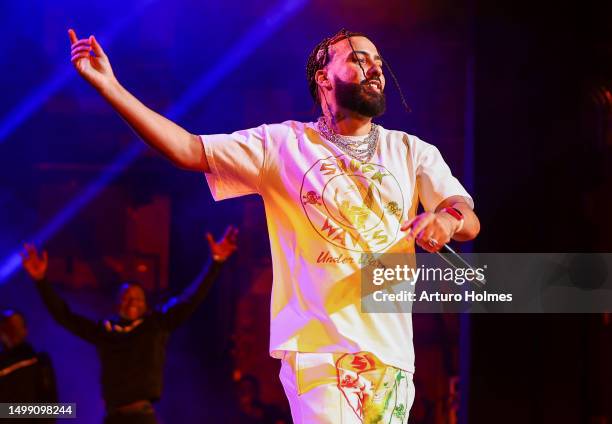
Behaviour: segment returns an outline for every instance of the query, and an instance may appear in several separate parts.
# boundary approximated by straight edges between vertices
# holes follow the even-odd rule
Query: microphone
[[[456,269],[475,269],[470,264],[455,251],[447,244],[444,244],[440,250],[435,253],[440,257],[447,263],[451,266]],[[482,280],[474,279],[472,281],[476,286],[480,288],[484,287],[486,283],[486,279],[483,278]]]

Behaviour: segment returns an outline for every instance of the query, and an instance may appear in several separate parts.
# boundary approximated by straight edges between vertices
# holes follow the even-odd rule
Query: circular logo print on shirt
[[[394,242],[399,229],[404,206],[402,191],[396,178],[382,165],[360,162],[345,155],[320,159],[307,171],[303,178],[300,194],[303,208],[308,219],[320,236],[337,247],[359,252],[376,252],[384,249]]]

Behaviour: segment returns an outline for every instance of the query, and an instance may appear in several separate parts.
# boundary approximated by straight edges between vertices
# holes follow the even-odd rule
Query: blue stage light
[[[0,144],[4,142],[15,130],[29,118],[56,93],[72,78],[76,75],[67,59],[67,63],[63,63],[57,66],[57,72],[46,82],[34,90],[19,104],[8,113],[0,122]],[[101,33],[99,37],[100,42],[104,45],[111,45],[119,33],[123,30],[136,18],[144,11],[146,7],[158,0],[145,0],[138,3],[131,12],[122,15],[118,18],[113,20],[113,25]],[[66,55],[68,58],[69,47],[67,42],[67,51]]]
[[[171,119],[178,119],[206,95],[225,77],[234,70],[267,39],[306,4],[307,0],[291,0],[284,1],[272,8],[271,12],[254,25],[227,53],[219,62],[192,85],[179,100],[167,109],[163,114]],[[37,234],[27,239],[38,245],[43,244],[55,234],[89,202],[120,174],[127,169],[145,147],[140,141],[134,141],[125,151],[117,157],[109,167],[105,170],[64,208],[42,229]],[[0,263],[0,284],[6,281],[15,271],[19,266],[21,245]]]

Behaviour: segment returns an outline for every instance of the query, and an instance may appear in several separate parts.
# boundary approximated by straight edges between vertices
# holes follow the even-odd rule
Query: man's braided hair
[[[310,93],[315,103],[319,105],[321,100],[319,95],[318,86],[315,79],[315,75],[317,71],[324,68],[330,61],[329,47],[334,44],[342,40],[347,39],[354,53],[354,49],[350,37],[360,36],[368,38],[361,32],[352,32],[345,29],[342,29],[334,35],[321,41],[311,52],[308,59],[306,69],[306,74]],[[397,78],[389,65],[385,59],[381,58],[393,81],[399,93],[401,101],[406,111],[410,113],[411,109],[407,102],[399,84]],[[365,77],[365,72],[360,63],[360,65]]]
[[[320,103],[320,99],[318,90],[318,86],[315,79],[315,75],[317,71],[324,68],[330,61],[329,47],[334,44],[344,39],[356,36],[365,36],[364,34],[357,32],[351,32],[344,29],[342,29],[334,35],[321,41],[315,47],[311,52],[308,59],[306,69],[306,74],[310,93],[314,101],[318,104]]]

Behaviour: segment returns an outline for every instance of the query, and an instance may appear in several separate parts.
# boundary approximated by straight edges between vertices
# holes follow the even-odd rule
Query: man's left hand
[[[433,212],[426,212],[412,218],[404,223],[401,228],[402,231],[407,231],[407,239],[414,238],[417,244],[425,250],[432,253],[440,250],[451,239],[458,227],[458,221],[454,221],[452,217],[443,212],[431,213]]]

